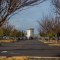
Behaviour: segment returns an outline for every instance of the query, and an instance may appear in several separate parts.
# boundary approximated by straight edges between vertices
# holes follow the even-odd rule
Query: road
[[[9,43],[1,44],[4,46],[0,46],[0,56],[4,55],[7,56],[5,55],[10,56],[14,56],[12,55],[16,56],[14,55],[25,56],[41,56],[48,57],[46,56],[51,57],[60,57],[60,47],[55,47],[57,46],[53,47],[52,47],[47,44],[45,44],[41,42],[38,40],[24,40],[22,41],[21,41],[13,43]]]

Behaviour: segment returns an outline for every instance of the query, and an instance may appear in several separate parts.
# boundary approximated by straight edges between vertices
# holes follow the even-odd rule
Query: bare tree
[[[56,14],[57,12],[60,16],[60,0],[52,0],[52,3],[56,9]]]
[[[32,6],[36,4],[41,3],[46,0],[0,0],[0,25],[1,27],[3,23],[7,20],[8,20],[8,17],[12,15],[11,14],[15,12],[16,10],[21,9],[26,6]]]
[[[57,34],[58,36],[60,33],[60,20],[59,16],[57,20],[57,18],[52,18],[46,17],[37,23],[39,23],[39,31],[44,37],[44,35],[49,37],[52,38],[50,37],[54,37],[58,38]]]
[[[10,25],[8,21],[5,21],[2,27],[3,29],[3,36],[9,36],[11,31],[14,29],[14,25],[13,27],[11,24]]]
[[[52,19],[47,18],[49,17],[45,17],[40,21],[38,21],[39,25],[39,31],[46,33],[48,31],[52,29],[52,22],[53,24]]]

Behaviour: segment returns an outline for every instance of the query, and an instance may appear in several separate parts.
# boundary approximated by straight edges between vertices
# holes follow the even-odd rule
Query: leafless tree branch
[[[26,6],[32,6],[36,4],[44,2],[46,0],[0,0],[0,25],[1,27],[5,20],[8,20],[8,17],[12,14],[17,10],[22,8]]]
[[[52,0],[52,3],[56,9],[56,14],[57,12],[60,16],[60,0]]]

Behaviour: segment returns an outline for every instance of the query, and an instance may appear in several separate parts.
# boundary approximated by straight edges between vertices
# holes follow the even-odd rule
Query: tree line
[[[39,28],[40,36],[46,36],[51,38],[54,37],[58,37],[56,36],[60,35],[60,18],[58,17],[54,18],[47,17],[43,18],[41,21],[37,22],[39,23]]]
[[[55,17],[50,18],[50,16],[46,16],[42,18],[44,19],[41,19],[39,22],[38,20],[39,28],[39,35],[45,37],[49,37],[50,39],[54,37],[58,38],[56,39],[58,40],[60,36],[60,0],[51,0],[52,5],[55,7],[54,10],[56,15],[55,16]]]
[[[4,27],[1,27],[2,25],[4,25],[5,22],[10,19],[9,19],[16,11],[18,11],[19,8],[21,12],[25,6],[26,7],[26,6],[33,6],[41,3],[47,0],[0,0],[0,30],[1,30],[1,36],[3,34],[2,31],[6,31],[4,32],[4,35],[11,35],[11,33],[15,35],[16,34],[16,31],[18,32],[16,29],[12,29],[12,27],[11,26],[9,26],[10,28],[8,28],[8,31],[6,27],[4,28]],[[39,22],[39,25],[40,25],[40,30],[39,30],[41,35],[45,35],[51,37],[51,36],[60,35],[58,33],[60,33],[60,26],[59,25],[60,24],[60,21],[59,21],[60,20],[60,0],[51,0],[52,5],[54,5],[55,8],[55,13],[57,13],[58,14],[58,16],[56,16],[55,18],[48,18],[48,17],[43,18],[44,19]],[[11,33],[7,33],[7,32],[11,32]],[[14,32],[12,33],[12,31]],[[10,30],[11,29],[11,30]],[[19,32],[20,32],[20,31]],[[43,33],[43,34],[42,34]]]
[[[15,27],[11,25],[7,22],[1,27],[0,28],[0,36],[4,36],[11,37],[20,37],[24,36],[25,33],[24,32],[19,30],[15,28],[13,28]]]
[[[4,23],[10,19],[12,15],[16,14],[16,11],[20,10],[21,12],[24,8],[24,7],[28,6],[32,6],[36,5],[45,1],[46,0],[0,0],[0,36],[12,36],[16,37],[17,36],[23,36],[24,35],[23,31],[20,31],[16,29],[12,26],[10,25],[6,25],[6,23]]]

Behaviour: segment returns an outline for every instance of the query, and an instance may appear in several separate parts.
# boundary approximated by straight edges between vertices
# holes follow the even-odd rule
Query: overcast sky
[[[41,20],[42,17],[44,16],[51,15],[49,14],[53,15],[53,10],[52,6],[50,2],[50,0],[48,0],[38,5],[33,6],[33,7],[28,8],[20,12],[19,12],[11,17],[9,21],[10,23],[11,24],[15,26],[15,28],[22,30],[26,30],[25,31],[27,30],[25,29],[34,28],[36,34],[37,32],[38,34],[38,22],[36,21]]]

